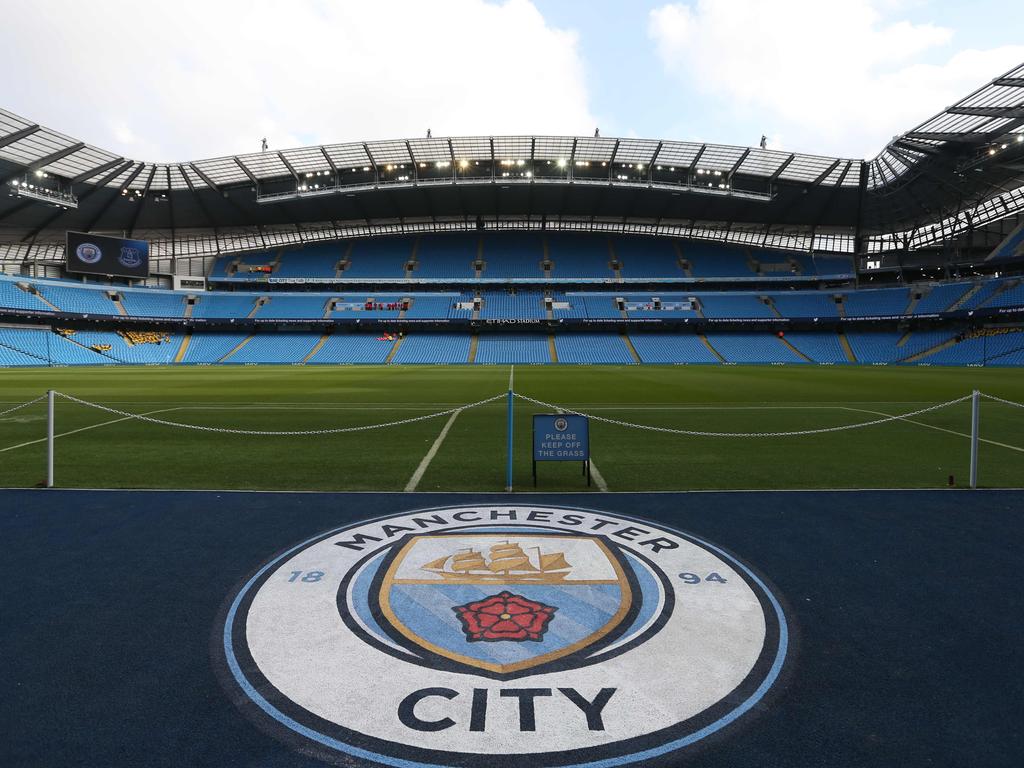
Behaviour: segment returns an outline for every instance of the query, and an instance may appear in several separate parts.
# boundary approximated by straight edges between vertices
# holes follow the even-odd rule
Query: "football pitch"
[[[851,425],[912,411],[967,395],[973,390],[1024,403],[1024,375],[1016,369],[859,367],[629,366],[259,367],[126,367],[0,371],[0,411],[52,389],[119,410],[187,424],[255,431],[318,430],[380,424],[428,415],[505,393],[511,384],[517,393],[566,408],[640,425],[710,432],[785,432]],[[506,483],[507,406],[504,399],[435,418],[350,433],[278,436],[205,432],[142,422],[58,398],[56,409],[56,483],[57,487],[306,490],[502,491]],[[864,428],[797,436],[693,437],[593,421],[590,435],[595,491],[734,489],[911,488],[944,487],[952,474],[958,487],[968,484],[970,403],[963,402],[920,415]],[[1024,486],[1024,409],[986,400],[982,401],[979,486]],[[25,487],[40,484],[46,476],[46,402],[0,416],[0,486]],[[517,399],[514,408],[514,489],[531,491],[531,415],[551,410]],[[586,491],[580,462],[539,464],[539,491]]]

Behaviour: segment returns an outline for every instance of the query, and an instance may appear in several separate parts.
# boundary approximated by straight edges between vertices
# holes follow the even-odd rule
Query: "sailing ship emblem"
[[[477,549],[469,547],[462,551],[433,560],[421,566],[422,570],[437,574],[449,582],[475,583],[488,582],[507,584],[530,583],[553,583],[562,581],[570,574],[572,567],[566,560],[564,551],[545,552],[538,546],[524,550],[519,542],[505,541],[490,546],[488,558]]]
[[[535,533],[471,533],[410,536],[382,567],[383,574],[376,594],[382,626],[394,641],[442,668],[488,674],[503,679],[537,671],[569,656],[587,654],[612,641],[617,629],[624,628],[640,608],[640,597],[628,575],[631,567],[616,547],[599,536]]]

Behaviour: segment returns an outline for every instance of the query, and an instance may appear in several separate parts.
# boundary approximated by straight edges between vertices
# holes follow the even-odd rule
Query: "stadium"
[[[757,147],[599,134],[382,137],[171,163],[132,160],[0,107],[0,528],[7,543],[3,640],[13,671],[4,691],[5,765],[432,766],[1017,765],[1024,748],[1014,717],[1020,695],[1018,566],[1024,445],[1024,64],[1001,74],[893,140],[870,160]]]

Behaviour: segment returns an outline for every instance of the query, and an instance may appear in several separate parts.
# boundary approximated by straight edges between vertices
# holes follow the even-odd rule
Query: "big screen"
[[[67,232],[66,269],[72,272],[142,278],[149,277],[149,245],[147,241],[116,238],[76,232]]]

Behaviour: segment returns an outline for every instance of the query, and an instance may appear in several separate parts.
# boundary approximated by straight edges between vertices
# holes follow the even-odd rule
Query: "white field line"
[[[122,417],[99,423],[54,435],[54,439],[72,435],[86,431],[130,420],[135,417]],[[0,448],[0,453],[9,451],[41,443],[45,443],[48,439],[46,437],[3,448]],[[147,416],[160,413],[164,413],[182,409],[179,407],[153,410],[139,415]]]
[[[508,385],[508,390],[512,391],[514,388],[514,364],[511,364]]]
[[[902,418],[898,420],[939,431],[970,439],[971,435],[966,433],[917,421],[913,419]],[[1024,453],[1024,448],[984,438],[979,436],[978,441],[1015,451]],[[883,416],[892,415],[881,412],[865,409],[855,408],[845,408],[848,410]]]
[[[588,459],[588,462],[591,476],[598,489],[603,492],[608,492],[608,486],[606,481],[598,469],[596,464],[592,459]],[[558,413],[564,413],[563,409],[557,409]]]
[[[607,483],[601,474],[593,460],[589,460],[591,474],[595,483],[602,492],[608,492],[608,487]]]
[[[461,413],[461,409],[451,414],[441,431],[429,450],[422,459],[408,482],[404,488],[405,492],[411,492],[415,490],[430,464],[440,448],[457,416]]]

